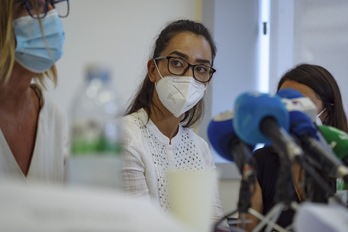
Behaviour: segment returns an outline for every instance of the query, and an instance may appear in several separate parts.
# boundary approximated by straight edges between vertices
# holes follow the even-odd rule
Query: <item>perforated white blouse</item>
[[[190,129],[179,126],[179,130],[176,136],[171,140],[160,132],[160,131],[152,121],[148,119],[148,114],[142,109],[134,113],[123,118],[123,135],[125,148],[123,169],[122,173],[125,190],[132,195],[147,197],[167,212],[169,206],[168,199],[166,171],[170,168],[186,170],[200,170],[208,168],[216,169],[210,149],[207,143]],[[217,180],[216,182],[214,203],[214,220],[220,219],[223,215]]]

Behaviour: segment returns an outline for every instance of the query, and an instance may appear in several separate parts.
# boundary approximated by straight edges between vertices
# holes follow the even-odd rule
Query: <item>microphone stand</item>
[[[276,184],[278,191],[276,197],[276,201],[278,202],[270,212],[265,216],[268,218],[274,216],[272,221],[276,222],[282,210],[290,207],[297,211],[298,205],[296,202],[291,202],[293,194],[293,188],[291,188],[292,183],[291,168],[291,162],[297,162],[303,167],[306,172],[308,177],[318,186],[331,195],[330,186],[325,182],[311,166],[307,165],[306,160],[302,158],[304,153],[301,147],[299,147],[292,137],[282,128],[279,127],[276,121],[272,118],[265,118],[261,124],[261,131],[265,134],[270,138],[272,142],[272,146],[277,152],[280,158],[280,167],[279,176]],[[261,222],[255,229],[254,231],[260,230],[265,224],[265,222]],[[267,226],[266,231],[271,231],[273,224],[269,223],[268,228]],[[336,199],[338,202],[339,200],[337,197]]]
[[[255,216],[261,220],[264,217],[256,211],[255,212],[250,208],[251,204],[250,202],[251,198],[251,189],[254,185],[256,179],[253,167],[253,164],[251,164],[251,157],[252,157],[250,149],[248,146],[238,139],[231,142],[231,152],[234,158],[236,164],[242,176],[239,193],[239,197],[237,209],[234,210],[227,214],[214,224],[213,230],[214,232],[218,231],[218,225],[224,220],[236,213],[240,213],[242,219],[235,221],[235,224],[242,224],[242,228],[235,227],[231,227],[231,231],[243,231],[247,222],[246,218],[247,212]]]
[[[244,143],[239,140],[234,140],[236,141],[232,141],[232,152],[236,164],[242,176],[239,194],[239,199],[237,209],[234,210],[227,214],[214,224],[213,230],[214,232],[218,231],[218,225],[223,221],[236,213],[241,213],[241,220],[235,221],[235,224],[241,224],[241,228],[235,227],[231,227],[231,231],[245,231],[245,225],[249,222],[245,219],[248,212],[260,220],[266,223],[272,223],[272,227],[281,232],[286,232],[288,231],[274,223],[270,219],[271,215],[265,217],[261,214],[255,210],[251,208],[251,189],[255,184],[256,178],[252,162],[250,149]]]
[[[335,195],[335,186],[329,185],[329,178],[326,174],[321,175],[319,171],[321,165],[317,161],[306,156],[306,157],[302,159],[298,159],[298,161],[305,170],[305,176],[306,196],[308,196],[308,200],[312,202],[323,203],[327,203],[330,196],[337,204],[346,205],[339,197]]]
[[[263,221],[264,217],[256,211],[251,209],[251,199],[252,193],[251,189],[255,187],[256,180],[255,171],[254,165],[251,152],[249,148],[243,142],[239,141],[234,141],[233,147],[234,149],[235,159],[239,169],[242,176],[240,187],[238,204],[237,209],[238,213],[241,214],[241,220],[236,222],[241,224],[241,228],[245,229],[246,223],[248,223],[246,219],[248,213],[252,214],[259,219]],[[241,156],[236,154],[244,154]]]
[[[276,188],[277,190],[275,198],[276,204],[268,213],[265,217],[265,219],[270,219],[261,221],[253,231],[257,232],[261,230],[266,224],[268,224],[265,231],[271,231],[272,228],[275,228],[276,222],[284,209],[292,208],[296,210],[297,204],[292,201],[294,193],[292,186],[291,161],[295,160],[295,157],[301,156],[303,153],[301,148],[293,141],[292,137],[288,135],[284,129],[279,127],[276,121],[272,118],[264,118],[261,124],[261,130],[272,142],[272,146],[276,151],[279,156],[280,164],[279,174],[276,184]],[[283,232],[287,230],[283,228]]]
[[[292,187],[291,186],[292,181],[291,170],[291,165],[290,161],[287,156],[283,155],[287,152],[277,152],[278,154],[282,153],[280,160],[280,167],[276,184],[276,188],[277,190],[275,198],[275,202],[277,202],[273,207],[264,217],[261,221],[255,228],[253,232],[261,231],[263,227],[267,225],[265,231],[268,232],[273,228],[279,231],[288,231],[287,229],[283,228],[276,224],[277,221],[281,214],[285,209],[292,208],[296,209],[296,206],[294,206],[291,200],[293,195]]]
[[[328,149],[328,153],[331,149],[328,145],[325,147],[325,142],[323,144],[323,149],[319,146],[317,141],[313,138],[308,136],[300,136],[306,132],[305,126],[301,131],[301,127],[296,128],[292,130],[297,138],[304,149],[305,154],[310,153],[304,156],[297,156],[295,160],[302,166],[305,172],[305,189],[306,197],[310,202],[327,203],[329,196],[338,203],[344,205],[341,199],[336,196],[335,193],[336,179],[330,176],[330,174],[334,176],[336,175],[332,173],[332,168],[326,167],[325,162],[317,153],[321,152],[325,152],[325,149]],[[321,141],[326,141],[322,137],[319,132],[318,135]],[[321,172],[318,170],[323,170]]]

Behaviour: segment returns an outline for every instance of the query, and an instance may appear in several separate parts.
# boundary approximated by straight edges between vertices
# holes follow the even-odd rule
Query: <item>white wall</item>
[[[271,12],[271,42],[270,75],[270,90],[274,92],[276,89],[276,84],[283,73],[298,63],[306,62],[320,65],[326,68],[332,73],[339,85],[342,95],[346,114],[348,107],[348,45],[348,1],[344,0],[289,0],[285,1],[271,0],[272,7]]]
[[[212,104],[207,107],[205,122],[204,120],[200,132],[205,139],[206,137],[206,128],[210,120],[213,116],[225,111],[233,109],[235,98],[245,91],[257,90],[257,86],[258,40],[258,28],[259,24],[258,17],[258,1],[253,1],[205,0],[203,3],[203,9],[202,22],[206,24],[213,33],[217,48],[217,53],[214,66],[218,69],[211,82],[209,100]],[[222,159],[216,155],[216,162],[226,162]]]
[[[344,0],[332,0],[328,1],[324,0],[295,0],[294,35],[294,63],[307,62],[321,65],[326,68],[332,73],[339,85],[342,95],[346,113],[348,109],[348,1]]]
[[[213,116],[225,111],[233,110],[235,98],[245,91],[257,90],[258,76],[257,74],[258,70],[257,66],[259,26],[258,1],[249,1],[241,0],[237,1],[225,0],[203,0],[202,22],[210,29],[214,36],[217,48],[217,53],[214,66],[218,69],[214,75],[206,99],[208,104],[205,112],[206,116],[201,125],[200,129],[200,133],[208,142],[206,132],[208,124]],[[225,212],[230,212],[236,209],[238,199],[240,180],[240,174],[238,169],[235,164],[225,160],[212,149],[218,169],[221,171],[220,192]]]

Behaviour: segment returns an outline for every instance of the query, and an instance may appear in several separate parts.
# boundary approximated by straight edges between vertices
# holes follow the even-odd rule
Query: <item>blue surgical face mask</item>
[[[50,10],[45,17],[41,19],[43,32],[41,33],[39,21],[29,16],[20,17],[13,22],[13,27],[16,38],[16,43],[15,58],[17,62],[27,69],[35,73],[42,73],[48,70],[56,61],[60,59],[63,53],[63,45],[65,38],[65,34],[61,20],[55,10]]]

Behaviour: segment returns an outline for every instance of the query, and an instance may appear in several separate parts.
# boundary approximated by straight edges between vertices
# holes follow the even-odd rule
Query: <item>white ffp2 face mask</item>
[[[181,115],[189,110],[194,106],[201,100],[204,95],[206,87],[204,84],[197,81],[192,77],[186,76],[165,76],[159,80],[156,84],[156,90],[158,94],[160,100],[165,107],[177,118]]]

